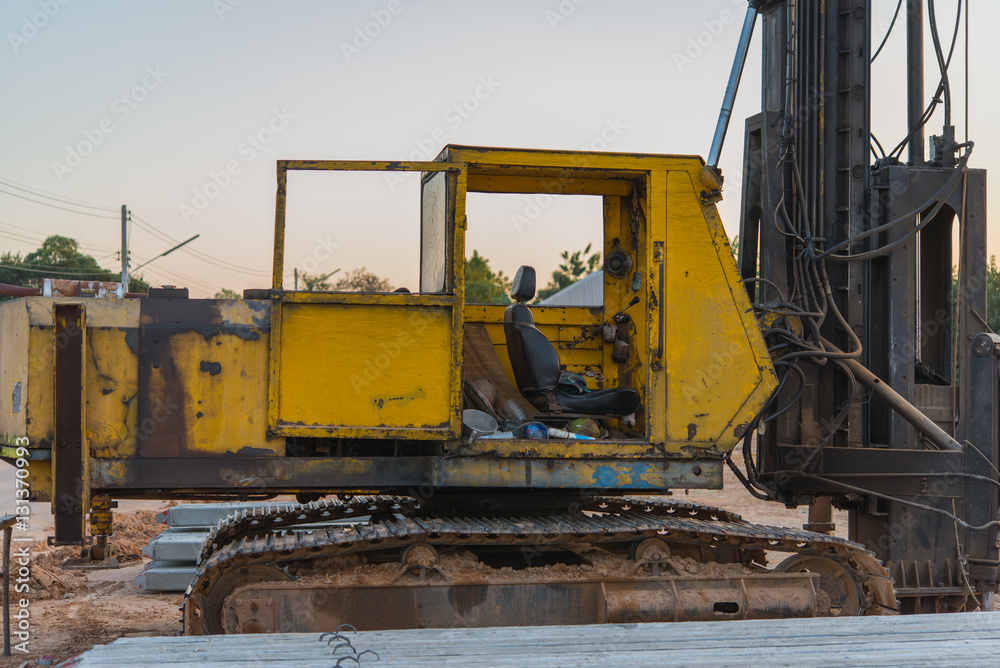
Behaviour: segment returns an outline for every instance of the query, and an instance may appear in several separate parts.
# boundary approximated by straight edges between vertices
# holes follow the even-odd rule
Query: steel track
[[[534,547],[576,544],[629,543],[657,537],[669,543],[747,550],[766,550],[831,557],[843,565],[862,589],[861,614],[892,614],[897,608],[892,580],[872,553],[845,539],[792,529],[753,525],[734,513],[707,506],[653,497],[597,497],[584,501],[580,512],[554,513],[540,516],[470,517],[420,517],[417,500],[408,497],[366,496],[345,501],[333,500],[256,512],[244,512],[219,523],[206,541],[198,571],[182,605],[184,634],[209,633],[206,620],[219,613],[211,602],[213,585],[243,569],[268,566],[287,570],[314,560],[373,551],[398,550],[419,542],[437,546],[483,546]],[[317,529],[311,532],[282,531],[303,524],[361,517],[383,513],[403,514],[403,518]]]

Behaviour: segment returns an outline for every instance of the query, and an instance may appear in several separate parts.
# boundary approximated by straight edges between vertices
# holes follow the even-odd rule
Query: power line
[[[55,271],[51,269],[32,269],[27,267],[37,265],[12,265],[0,264],[0,268],[4,268],[18,270],[33,273],[71,276],[88,275],[107,275],[113,272],[101,269],[96,270],[90,269],[91,270],[83,269],[75,271]],[[68,267],[62,267],[64,270]]]
[[[26,236],[8,232],[0,231],[0,236],[21,243],[30,244],[28,245],[40,244],[41,242]]]
[[[116,217],[81,211],[72,209],[42,201],[37,200],[12,192],[0,188],[0,193],[2,193],[41,205],[77,214],[82,215],[105,219],[116,219]]]
[[[272,272],[263,270],[240,266],[217,258],[214,258],[194,249],[184,248],[182,251],[198,259],[208,263],[218,268],[233,271],[241,272],[252,275],[261,276],[268,276]],[[138,216],[133,214],[132,217],[139,226],[151,234],[157,236],[163,241],[173,244],[179,243],[179,240],[172,237],[154,227],[152,224]]]
[[[114,212],[115,208],[106,206],[87,203],[79,200],[57,196],[38,189],[29,187],[4,179],[0,179],[0,184],[26,192],[35,196],[44,198],[80,207],[90,208],[110,212]]]
[[[42,237],[27,232],[26,228],[13,225],[0,221],[0,226],[7,227],[17,232],[6,232],[0,231],[0,235],[12,235],[10,238],[20,237],[19,241],[41,245],[50,237],[55,235],[48,234]],[[96,245],[86,244],[87,248],[99,252],[115,252],[114,249]]]
[[[47,269],[66,269],[66,270],[78,268],[67,265],[51,265],[32,262],[31,263],[24,262],[13,266],[20,267],[25,267]],[[97,268],[91,267],[79,267],[78,270],[88,272],[94,271],[107,272],[111,271],[98,266]]]
[[[188,286],[193,287],[209,292],[217,291],[219,287],[214,287],[201,281],[196,280],[192,280],[171,270],[160,267],[145,267],[146,270],[153,274],[153,279],[159,276],[158,281],[161,285],[166,284],[171,284]]]

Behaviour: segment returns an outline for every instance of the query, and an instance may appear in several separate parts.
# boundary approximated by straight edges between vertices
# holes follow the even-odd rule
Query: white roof
[[[576,306],[599,307],[603,305],[603,270],[598,270],[577,281],[547,298],[539,302],[539,305],[554,306]]]

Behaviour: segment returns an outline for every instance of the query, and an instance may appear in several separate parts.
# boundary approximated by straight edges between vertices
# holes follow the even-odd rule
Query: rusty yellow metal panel
[[[277,180],[272,271],[272,289],[279,292],[282,288],[284,261],[286,209],[287,197],[287,172],[292,171],[388,171],[429,172],[452,171],[458,173],[456,193],[456,206],[455,215],[459,225],[456,231],[456,243],[463,244],[466,177],[464,170],[466,165],[437,161],[432,162],[418,161],[294,160],[278,160],[277,165]],[[462,290],[461,274],[456,274],[459,294]],[[465,259],[455,254],[455,266],[459,264]]]
[[[27,487],[32,501],[50,501],[52,480],[50,450],[53,431],[51,420],[35,419],[35,411],[40,404],[51,405],[52,394],[51,363],[52,346],[44,344],[51,336],[46,337],[43,331],[30,327],[29,299],[18,299],[0,303],[0,407],[0,443],[6,446],[4,455],[14,460],[17,445],[25,445],[23,438],[27,438],[27,446],[34,457],[28,465]],[[36,350],[45,354],[35,356]]]
[[[27,433],[31,447],[51,448],[54,435],[53,408],[53,378],[54,370],[53,353],[52,306],[53,300],[44,298],[28,298],[24,300],[27,309],[29,320],[29,352],[28,381],[25,391],[24,403],[28,418]]]
[[[470,176],[499,175],[538,176],[560,178],[565,176],[595,179],[616,179],[641,178],[651,167],[667,170],[689,170],[696,164],[699,172],[703,163],[699,156],[616,153],[595,153],[574,151],[495,148],[449,145],[441,156],[453,163],[468,163]]]
[[[137,421],[138,365],[137,345],[139,318],[139,299],[122,300],[91,300],[87,306],[89,328],[87,340],[88,345],[86,385],[86,432],[91,454],[96,457],[132,457],[137,451],[138,436],[136,427]]]
[[[630,195],[631,185],[627,180],[617,179],[606,179],[564,176],[555,181],[550,177],[504,176],[485,174],[469,174],[469,189],[474,192],[523,193],[548,193],[594,195],[614,195],[621,196]]]
[[[452,363],[453,331],[452,308],[436,306],[368,304],[287,304],[281,306],[281,332],[278,344],[278,432],[287,435],[365,435],[377,438],[405,429],[411,438],[441,438],[452,433],[453,415],[457,412],[459,399],[453,382],[458,372]]]
[[[26,419],[25,400],[28,387],[29,361],[29,335],[28,316],[25,301],[21,299],[0,303],[0,339],[3,349],[0,355],[0,443],[10,444],[14,438],[26,436]]]
[[[666,369],[667,344],[666,331],[666,271],[667,267],[666,248],[668,233],[668,213],[673,203],[667,196],[667,172],[660,170],[651,171],[647,184],[646,215],[645,280],[648,303],[646,323],[648,330],[647,348],[649,364],[648,383],[646,397],[651,407],[646,416],[651,440],[660,444],[671,439],[666,423],[666,407],[668,403],[668,379]],[[690,314],[690,318],[697,318],[697,314]]]
[[[269,359],[267,422],[271,431],[282,436],[337,436],[367,438],[406,438],[425,439],[458,437],[461,429],[461,377],[463,312],[460,306],[464,298],[464,242],[467,177],[465,164],[447,162],[282,160],[277,162],[277,182],[272,279],[271,345]],[[286,315],[310,312],[291,302],[347,303],[351,300],[301,297],[301,293],[285,293],[282,288],[287,187],[287,172],[299,170],[330,171],[402,171],[423,173],[450,172],[451,200],[447,206],[448,228],[451,233],[444,255],[448,267],[443,288],[434,306],[428,305],[426,296],[419,296],[407,305],[415,309],[408,313],[445,314],[448,319],[447,337],[434,340],[434,356],[442,352],[447,359],[445,365],[430,372],[424,385],[410,388],[427,394],[399,393],[398,388],[407,386],[412,377],[401,386],[387,384],[378,390],[354,392],[352,401],[332,408],[326,404],[331,398],[335,402],[347,395],[329,393],[307,396],[303,390],[293,387],[288,379],[305,380],[306,387],[315,388],[316,381],[302,363],[285,364],[292,359],[283,348],[284,340],[305,344],[299,351],[313,350],[309,359],[318,360],[310,333],[295,328],[285,339]],[[337,360],[324,359],[328,366],[352,368],[342,349]],[[368,310],[381,302],[362,299],[352,314]],[[330,312],[337,317],[344,315],[346,306],[334,306]],[[349,409],[362,409],[366,412],[351,415]],[[445,380],[439,385],[430,385],[431,380]],[[412,357],[408,355],[399,365],[404,366]],[[368,350],[376,358],[382,351]],[[336,320],[339,325],[350,326],[346,321]]]
[[[266,419],[267,395],[268,326],[271,303],[257,300],[175,300],[149,298],[141,303],[138,373],[138,412],[134,426],[138,443],[136,455],[144,457],[217,456],[229,454],[272,456],[284,454],[284,439],[268,436]]]
[[[748,297],[740,282],[724,231],[713,206],[701,204],[691,170],[670,172],[667,176],[667,208],[664,316],[666,388],[666,437],[672,451],[687,444],[704,447],[714,446],[723,452],[731,449],[776,384],[772,367],[754,319]]]

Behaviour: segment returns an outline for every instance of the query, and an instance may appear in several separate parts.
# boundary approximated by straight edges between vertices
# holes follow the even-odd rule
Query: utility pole
[[[121,221],[122,225],[121,240],[121,260],[122,264],[121,275],[122,289],[124,293],[128,292],[128,252],[127,229],[127,222],[128,214],[126,205],[124,203],[121,208]]]
[[[294,290],[297,291],[298,289],[298,272],[297,268],[294,268]]]

